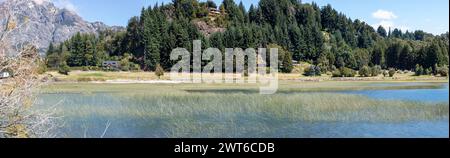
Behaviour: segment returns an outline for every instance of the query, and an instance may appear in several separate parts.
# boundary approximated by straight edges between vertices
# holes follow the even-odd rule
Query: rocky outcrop
[[[226,30],[225,28],[217,27],[207,24],[205,21],[201,20],[194,20],[193,23],[204,36],[208,37],[213,34],[217,32],[224,32]]]
[[[65,41],[78,32],[83,33],[92,33],[96,34],[100,31],[104,31],[110,29],[114,31],[120,31],[124,29],[120,27],[110,27],[100,22],[96,22],[92,23],[84,21],[82,18],[75,13],[66,9],[62,9],[55,7],[55,5],[49,1],[43,0],[7,0],[0,3],[0,33],[9,32],[7,37],[5,39],[10,45],[15,46],[33,42],[42,54],[51,43],[57,43]]]

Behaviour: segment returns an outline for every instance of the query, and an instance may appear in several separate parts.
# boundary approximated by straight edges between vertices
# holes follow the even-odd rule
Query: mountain
[[[54,4],[49,1],[41,0],[7,0],[0,3],[0,33],[10,32],[4,41],[8,41],[10,45],[15,46],[18,44],[22,44],[32,42],[36,45],[41,53],[45,52],[50,43],[59,43],[68,39],[78,32],[83,33],[91,33],[96,34],[100,31],[110,30],[117,31],[125,30],[121,27],[110,27],[101,22],[95,22],[91,23],[84,20],[78,15],[70,10],[57,8]]]

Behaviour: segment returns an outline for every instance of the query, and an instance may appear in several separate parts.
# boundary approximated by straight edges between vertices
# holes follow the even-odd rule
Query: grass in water
[[[302,130],[294,127],[298,124],[311,124],[319,122],[360,122],[397,123],[415,121],[430,121],[448,118],[449,112],[449,103],[432,103],[405,101],[398,101],[376,100],[357,95],[333,93],[281,93],[273,95],[260,95],[256,93],[250,93],[236,91],[232,93],[218,93],[213,90],[221,85],[212,86],[174,85],[143,85],[135,84],[127,85],[128,89],[123,89],[121,85],[76,84],[78,85],[65,85],[58,89],[63,94],[47,94],[47,100],[65,100],[60,109],[59,114],[65,117],[74,130],[82,124],[91,124],[93,129],[102,130],[102,123],[110,120],[113,124],[112,129],[116,126],[117,137],[131,136],[136,137],[276,137],[284,135],[282,130],[287,128],[296,130],[290,132],[302,132]],[[200,93],[191,93],[191,89],[204,90]],[[66,93],[69,92],[76,92],[77,88],[80,93]],[[51,92],[51,88],[43,91]],[[282,88],[281,91],[289,91]]]

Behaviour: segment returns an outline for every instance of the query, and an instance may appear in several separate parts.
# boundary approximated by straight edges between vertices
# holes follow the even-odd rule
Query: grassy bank
[[[43,87],[41,90],[46,93],[84,93],[107,92],[122,92],[145,93],[151,93],[176,92],[182,91],[187,92],[212,92],[231,93],[235,92],[250,93],[257,93],[260,85],[254,84],[132,84],[119,84],[97,83],[60,83],[56,82]],[[378,90],[401,89],[433,89],[442,87],[444,83],[449,83],[447,82],[416,82],[394,81],[348,81],[344,82],[340,81],[306,82],[296,81],[280,81],[279,86],[278,93],[312,92],[346,91],[351,90]]]
[[[114,72],[92,71],[74,71],[67,75],[62,75],[54,71],[46,73],[54,77],[56,81],[63,82],[87,82],[98,81],[103,82],[109,80],[133,80],[138,81],[161,80],[170,80],[169,72],[159,78],[152,72]],[[289,74],[279,73],[279,79],[285,81],[299,81],[306,82],[310,81],[314,82],[321,81],[404,81],[409,82],[413,81],[424,82],[449,82],[447,77],[423,76],[414,76],[414,73],[410,72],[409,73],[397,74],[393,77],[384,77],[381,75],[374,77],[365,77],[337,78],[333,78],[329,75],[325,75],[315,77],[311,77],[303,76],[302,73],[293,73]]]

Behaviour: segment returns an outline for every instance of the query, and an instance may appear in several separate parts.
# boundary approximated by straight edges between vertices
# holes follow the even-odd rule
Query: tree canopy
[[[143,8],[140,16],[130,18],[126,31],[122,32],[103,32],[98,36],[77,34],[69,40],[58,46],[51,45],[47,55],[49,66],[56,66],[65,61],[70,66],[98,66],[102,60],[122,57],[125,53],[133,56],[132,61],[138,64],[145,70],[154,71],[158,65],[165,69],[169,69],[175,63],[170,60],[170,54],[172,49],[179,47],[192,50],[192,40],[201,40],[203,48],[212,47],[219,48],[223,53],[225,48],[255,48],[275,45],[286,51],[289,56],[284,62],[289,63],[288,59],[309,62],[315,65],[320,65],[322,70],[345,67],[358,70],[366,66],[372,67],[378,65],[385,69],[392,68],[414,70],[417,64],[427,68],[437,69],[436,67],[448,65],[449,33],[435,36],[420,30],[411,32],[393,28],[384,28],[380,26],[376,29],[364,22],[357,19],[353,20],[333,9],[331,5],[320,7],[314,3],[309,4],[296,0],[260,0],[259,4],[250,6],[249,10],[246,10],[242,3],[236,4],[234,0],[225,0],[218,6],[212,1],[202,2],[195,0],[173,0],[170,4],[156,5]],[[204,34],[197,25],[197,21],[205,21],[209,27],[222,27],[224,31],[215,31],[210,34]],[[213,17],[208,13],[211,8],[220,10],[220,14]]]

